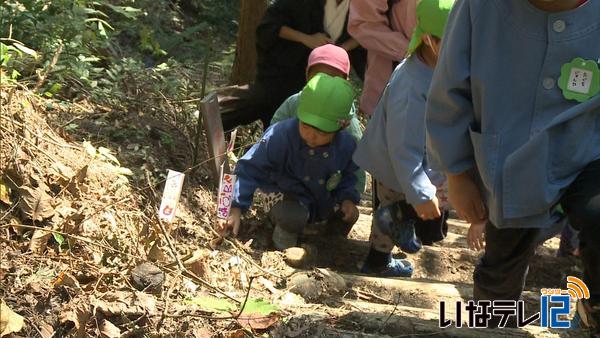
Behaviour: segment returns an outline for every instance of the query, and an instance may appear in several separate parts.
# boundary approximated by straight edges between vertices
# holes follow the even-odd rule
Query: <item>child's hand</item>
[[[229,216],[227,220],[219,220],[217,232],[223,236],[227,236],[231,229],[234,238],[239,234],[241,219],[241,209],[237,208],[231,208]]]
[[[359,217],[359,213],[358,209],[352,201],[346,200],[342,202],[340,209],[343,212],[344,216],[342,220],[350,224],[355,224]]]
[[[467,241],[470,249],[477,251],[483,250],[485,247],[485,230],[486,222],[481,222],[479,223],[472,223],[468,230]]]
[[[424,220],[434,220],[440,218],[441,214],[437,197],[434,196],[432,200],[427,201],[419,205],[413,206],[418,216],[419,217]]]
[[[483,250],[485,247],[485,228],[486,222],[482,222],[480,223],[473,223],[469,228],[467,236],[467,242],[470,249],[477,251]]]
[[[448,197],[449,201],[454,207],[460,217],[470,223],[481,223],[485,221],[487,217],[484,205],[479,189],[468,173],[456,174],[458,175],[450,174],[448,176]]]

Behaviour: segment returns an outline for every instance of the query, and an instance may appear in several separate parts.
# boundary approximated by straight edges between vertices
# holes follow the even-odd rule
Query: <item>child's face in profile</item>
[[[320,73],[324,73],[333,77],[339,77],[345,79],[349,78],[346,74],[338,69],[328,65],[324,64],[317,64],[312,66],[308,69],[307,76],[307,81],[311,81],[309,80],[317,74]]]
[[[300,121],[299,125],[299,129],[300,135],[304,142],[311,148],[315,148],[323,146],[330,144],[333,140],[335,133],[331,133],[322,131],[305,123]]]

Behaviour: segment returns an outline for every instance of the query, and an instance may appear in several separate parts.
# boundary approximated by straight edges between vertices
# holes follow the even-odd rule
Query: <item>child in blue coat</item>
[[[354,92],[347,80],[321,73],[311,79],[300,94],[298,112],[298,117],[285,120],[272,125],[263,136],[237,163],[235,173],[238,178],[234,190],[234,199],[229,219],[223,224],[222,233],[232,229],[233,235],[237,235],[240,229],[240,217],[251,205],[254,193],[258,189],[268,197],[266,203],[269,217],[274,226],[273,241],[276,248],[282,250],[298,245],[298,239],[307,224],[330,219],[341,214],[342,228],[333,230],[343,235],[347,234],[358,218],[357,205],[361,197],[355,187],[357,180],[355,173],[358,168],[351,159],[356,146],[354,138],[344,129],[352,117],[349,112],[354,100]]]
[[[428,102],[427,115],[428,158],[431,166],[448,174],[449,199],[460,215],[470,222],[486,222],[486,241],[485,252],[474,273],[474,296],[476,300],[517,300],[522,292],[530,261],[534,254],[540,230],[548,226],[555,207],[560,203],[574,229],[581,231],[579,249],[584,268],[583,279],[589,289],[590,297],[579,304],[584,321],[600,335],[600,75],[598,63],[600,55],[600,1],[570,0],[459,0],[450,16],[439,61],[433,79]]]
[[[443,194],[445,177],[428,169],[425,159],[425,110],[428,90],[439,51],[440,42],[448,15],[455,0],[421,0],[417,6],[417,27],[409,47],[409,56],[396,68],[368,126],[354,156],[355,162],[362,168],[369,172],[378,182],[377,191],[380,207],[374,214],[370,239],[371,249],[362,269],[363,273],[374,273],[385,276],[411,277],[412,270],[399,269],[391,255],[392,249],[397,245],[405,252],[414,253],[420,249],[422,243],[429,244],[443,239],[447,231],[446,218],[441,209],[446,207]]]

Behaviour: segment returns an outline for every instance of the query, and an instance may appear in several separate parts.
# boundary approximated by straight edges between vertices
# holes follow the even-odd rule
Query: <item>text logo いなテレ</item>
[[[521,328],[539,321],[541,327],[556,328],[571,328],[571,322],[568,318],[571,313],[571,302],[590,298],[589,288],[581,279],[568,275],[566,289],[559,289],[545,288],[541,290],[540,305],[540,311],[529,316],[525,315],[525,302],[521,300],[499,300],[491,301],[487,300],[477,301],[470,300],[464,303],[460,301],[455,302],[455,318],[446,318],[446,301],[440,301],[439,328],[447,328],[453,325],[458,328],[465,326],[471,328],[487,328],[490,321],[496,318],[499,328],[505,328],[512,316],[517,328]],[[467,314],[463,324],[463,311]]]

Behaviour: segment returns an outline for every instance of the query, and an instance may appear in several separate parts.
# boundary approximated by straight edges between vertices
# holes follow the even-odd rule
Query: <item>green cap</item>
[[[455,0],[420,0],[417,5],[417,24],[408,48],[408,55],[412,54],[419,46],[421,44],[423,35],[428,34],[440,38],[442,38],[447,20]]]
[[[298,117],[300,121],[326,132],[336,132],[346,125],[352,117],[351,110],[355,95],[353,88],[347,80],[339,77],[335,77],[322,73],[318,73],[305,86],[300,95],[298,110]]]

